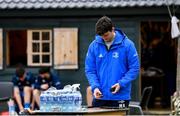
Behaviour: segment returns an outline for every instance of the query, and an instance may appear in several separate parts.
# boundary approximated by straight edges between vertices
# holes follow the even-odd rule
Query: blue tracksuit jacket
[[[95,88],[99,88],[103,95],[102,100],[129,100],[132,98],[130,97],[131,91],[131,81],[135,79],[136,79],[137,75],[138,75],[140,66],[139,65],[139,60],[137,52],[134,45],[132,41],[128,39],[122,31],[118,29],[115,30],[116,35],[114,39],[114,41],[109,50],[107,48],[101,36],[97,35],[96,34],[95,39],[90,45],[86,56],[85,65],[85,70],[86,76],[92,89],[93,92]],[[118,83],[121,85],[119,92],[113,95],[110,91],[111,86],[115,84]]]
[[[25,78],[22,82],[19,78],[16,74],[15,74],[12,79],[12,80],[14,87],[18,87],[21,92],[23,92],[23,88],[26,86],[28,86],[34,88],[35,78],[31,72],[26,72],[25,74]]]
[[[43,78],[39,76],[36,78],[35,83],[35,87],[33,88],[41,90],[41,85],[44,84],[48,84],[50,88],[52,86],[56,88],[57,89],[62,89],[61,84],[61,83],[57,74],[55,73],[50,73],[50,78]]]

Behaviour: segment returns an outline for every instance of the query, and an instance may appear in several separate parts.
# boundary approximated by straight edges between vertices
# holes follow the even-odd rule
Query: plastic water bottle
[[[49,113],[51,111],[50,106],[50,102],[49,104],[50,100],[50,96],[49,92],[46,91],[45,97],[46,99],[46,105],[45,103],[46,108],[45,108]]]
[[[57,99],[57,106],[59,111],[62,111],[62,104],[61,106],[62,102],[61,96],[62,94],[62,90],[59,90],[57,93],[57,97],[56,95]]]
[[[42,96],[43,100],[42,98],[42,103],[43,107],[42,105],[43,111],[45,111],[48,112],[46,111],[51,112],[56,110],[56,105],[54,99],[55,101],[54,97],[56,96],[55,92],[56,94],[56,88],[52,87],[51,86],[48,90],[44,91],[44,94]]]
[[[66,93],[68,92],[63,91],[61,95],[61,101],[62,99],[61,103],[62,109],[63,112],[68,111],[67,108],[68,104],[67,106],[67,98]]]
[[[57,92],[53,92],[55,93],[51,95],[53,95],[53,110],[56,111],[60,111],[58,103],[59,102],[58,95],[58,91],[55,91]]]
[[[64,104],[65,111],[68,112],[69,112],[70,103],[69,98],[70,92],[68,91],[66,91],[64,95],[65,100],[64,98],[65,101]]]
[[[52,112],[53,110],[53,106],[52,108],[53,104],[53,99],[52,95],[50,91],[47,91],[45,95],[47,96],[45,96],[46,98],[46,111]]]
[[[71,85],[68,85],[64,86],[64,87],[62,91],[61,98],[62,102],[61,103],[63,113],[64,112],[68,112],[72,111],[73,107],[72,106],[73,102],[72,99],[73,101],[72,94],[72,86]]]
[[[70,105],[69,101],[70,103],[68,96],[69,98],[69,93],[71,92],[66,91],[64,95],[64,102],[63,107],[64,105],[64,110],[65,112],[69,112],[69,107]]]
[[[80,84],[73,84],[72,87],[73,85],[74,99],[74,109],[77,111],[81,110],[82,104],[82,96],[80,91],[77,90],[81,88],[80,87],[79,88]]]
[[[46,111],[47,105],[46,104],[47,100],[46,93],[45,91],[42,91],[40,97],[40,111]]]
[[[81,110],[82,100],[82,96],[80,92],[81,91],[77,91],[76,93],[76,97],[77,99],[76,104],[77,110]]]
[[[17,113],[15,111],[15,107],[14,102],[11,98],[8,102],[9,114],[11,116],[17,116]]]
[[[73,92],[69,92],[68,97],[67,95],[68,99],[68,111],[73,111],[74,109],[74,102],[73,104],[74,100],[74,96]]]
[[[56,92],[54,91],[50,91],[49,96],[49,107],[51,110],[52,111],[57,111],[56,106],[56,99],[57,101],[56,96]]]

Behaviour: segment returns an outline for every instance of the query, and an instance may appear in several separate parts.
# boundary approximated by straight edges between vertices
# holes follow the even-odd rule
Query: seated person
[[[37,102],[38,108],[40,105],[40,95],[41,91],[45,91],[46,90],[52,86],[56,88],[57,89],[61,89],[61,84],[59,78],[57,74],[51,72],[50,69],[51,68],[46,67],[44,68],[39,69],[39,74],[35,81],[35,88],[33,92],[33,94],[36,104]]]
[[[35,78],[33,77],[32,73],[28,72],[25,71],[24,67],[20,64],[19,64],[16,69],[16,73],[13,77],[12,80],[14,87],[14,97],[16,105],[15,108],[16,106],[16,112],[22,112],[27,109],[30,109],[31,101],[32,91],[34,86],[34,82]]]

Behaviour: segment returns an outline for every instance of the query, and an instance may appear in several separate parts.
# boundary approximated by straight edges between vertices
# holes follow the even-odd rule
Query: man
[[[35,78],[33,76],[30,72],[26,72],[24,68],[21,64],[19,64],[16,69],[16,74],[13,76],[12,81],[14,85],[14,95],[15,101],[18,107],[16,107],[16,111],[18,112],[22,112],[27,109],[30,109],[31,102],[32,98],[31,99],[32,93],[32,91],[34,86],[34,82]]]
[[[51,73],[50,68],[46,67],[44,68],[39,69],[39,76],[36,78],[35,83],[35,88],[33,92],[33,95],[36,102],[39,107],[40,107],[40,95],[41,91],[45,91],[46,90],[52,86],[56,88],[57,89],[61,89],[61,84],[59,80],[59,78],[55,73]]]
[[[106,16],[104,16],[98,20],[95,27],[96,33],[95,39],[90,45],[87,54],[85,62],[85,72],[91,88],[94,98],[92,103],[93,107],[99,107],[103,106],[112,107],[128,107],[129,101],[131,99],[130,95],[131,91],[131,81],[135,79],[136,79],[137,75],[138,75],[140,66],[139,65],[139,61],[137,52],[133,43],[121,30],[117,29],[115,29],[114,25],[112,23],[111,19]]]

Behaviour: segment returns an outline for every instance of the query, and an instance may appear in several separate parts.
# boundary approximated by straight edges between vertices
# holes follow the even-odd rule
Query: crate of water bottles
[[[54,111],[61,112],[70,112],[77,111],[81,110],[82,98],[82,96],[79,90],[80,88],[79,89],[80,84],[75,84],[71,85],[66,85],[63,89],[59,90],[56,90],[56,89],[52,87],[47,90],[42,92],[40,96],[40,111],[45,112],[56,112]]]

